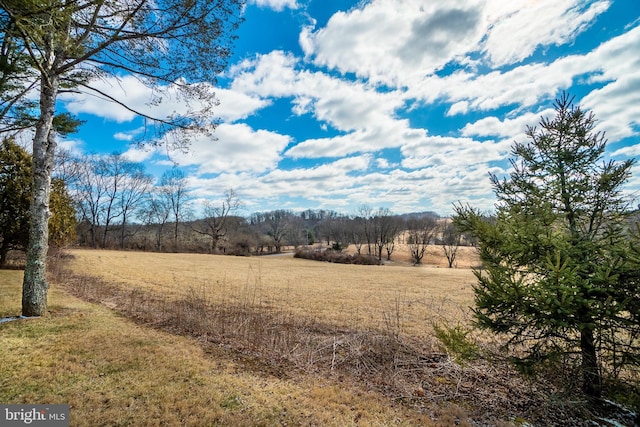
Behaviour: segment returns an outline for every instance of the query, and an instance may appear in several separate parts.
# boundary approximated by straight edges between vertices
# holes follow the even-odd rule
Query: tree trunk
[[[582,359],[581,366],[583,381],[582,388],[584,393],[589,397],[600,398],[602,392],[600,371],[598,366],[595,342],[593,331],[588,328],[584,328],[581,332],[581,353]]]
[[[8,252],[8,248],[3,244],[0,244],[0,269],[5,267],[6,265]]]
[[[48,248],[48,224],[51,214],[49,208],[52,172],[54,163],[55,141],[55,135],[52,125],[58,88],[58,76],[52,75],[42,77],[40,100],[40,117],[37,123],[33,144],[33,172],[34,176],[32,202],[30,212],[31,216],[26,264],[24,274],[22,304],[22,316],[41,316],[46,314],[48,285],[46,277],[46,259]]]

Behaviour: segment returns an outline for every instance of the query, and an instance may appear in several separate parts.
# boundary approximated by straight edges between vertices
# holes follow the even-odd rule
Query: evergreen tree
[[[68,192],[64,181],[59,178],[53,178],[50,201],[50,205],[52,213],[49,222],[49,243],[54,246],[61,247],[75,242],[76,238],[76,225],[77,227],[76,212],[74,206],[74,202]]]
[[[508,180],[490,176],[497,199],[495,217],[489,222],[478,210],[462,205],[456,206],[455,222],[462,232],[470,234],[478,239],[483,269],[476,271],[478,282],[475,288],[475,313],[478,325],[509,337],[508,345],[524,345],[528,354],[519,360],[526,368],[554,356],[578,354],[583,390],[588,396],[599,397],[602,392],[603,357],[619,355],[612,365],[618,369],[621,363],[638,363],[640,311],[640,286],[638,280],[638,252],[630,231],[630,202],[622,190],[634,161],[617,162],[604,160],[606,141],[602,133],[595,131],[595,116],[574,106],[572,97],[564,93],[555,103],[556,116],[552,119],[542,118],[539,128],[527,127],[528,143],[513,143],[512,171]]]
[[[6,139],[0,146],[0,267],[5,265],[9,250],[25,250],[28,244],[29,228],[29,215],[32,187],[32,159],[29,153],[10,139]],[[49,223],[49,243],[61,247],[76,240],[76,223],[74,203],[67,191],[63,180],[55,178],[52,182],[50,210],[52,214]]]
[[[8,252],[12,250],[24,250],[27,246],[29,226],[29,207],[32,189],[31,166],[31,156],[20,146],[10,139],[5,139],[0,146],[0,267],[5,265]]]

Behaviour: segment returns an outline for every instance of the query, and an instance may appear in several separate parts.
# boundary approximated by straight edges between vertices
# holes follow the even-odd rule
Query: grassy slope
[[[236,355],[219,348],[208,349],[193,339],[177,336],[138,325],[121,317],[104,307],[86,303],[68,295],[54,286],[49,293],[50,317],[0,323],[0,403],[63,403],[71,405],[71,424],[75,426],[120,425],[231,425],[235,426],[284,425],[318,425],[327,426],[368,425],[428,425],[428,421],[418,414],[396,406],[377,394],[306,374],[295,378],[275,376],[255,365],[248,364]],[[19,314],[21,271],[0,271],[0,315]]]

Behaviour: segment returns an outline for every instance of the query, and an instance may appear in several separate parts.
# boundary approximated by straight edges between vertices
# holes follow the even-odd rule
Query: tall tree
[[[22,249],[26,248],[28,237],[30,196],[32,187],[31,178],[31,158],[28,153],[11,139],[5,139],[0,146],[0,267],[5,265],[8,252],[14,249]]]
[[[181,169],[174,168],[167,171],[162,175],[159,186],[159,191],[161,196],[164,200],[166,205],[170,208],[170,212],[173,217],[173,229],[174,251],[179,249],[178,241],[180,224],[184,220],[188,213],[189,192],[187,186],[187,178],[185,174]]]
[[[206,0],[133,0],[129,1],[83,0],[0,0],[0,15],[4,21],[0,27],[4,40],[10,38],[16,45],[15,51],[28,55],[29,73],[20,73],[24,87],[39,87],[39,112],[33,142],[34,185],[28,253],[23,286],[23,315],[45,315],[48,286],[45,275],[47,250],[50,189],[56,142],[54,119],[58,95],[68,88],[85,91],[106,100],[110,100],[146,118],[162,137],[171,129],[172,140],[156,138],[161,143],[173,142],[183,147],[191,130],[212,129],[211,110],[216,103],[212,90],[217,75],[224,69],[232,44],[231,31],[240,21],[242,0],[224,0],[213,2]],[[189,111],[154,117],[93,85],[96,79],[110,77],[119,78],[124,74],[134,75],[142,83],[152,89],[154,96],[151,102],[157,105],[167,96],[188,100]],[[26,94],[16,90],[14,100],[25,100]]]
[[[76,227],[77,223],[74,205],[74,201],[68,192],[65,182],[60,178],[52,178],[51,198],[50,203],[52,214],[49,223],[49,240],[50,244],[60,247],[70,244],[76,240]]]
[[[235,213],[242,207],[242,203],[233,189],[230,189],[225,192],[223,200],[219,204],[209,201],[204,202],[204,218],[197,222],[193,228],[197,233],[205,235],[211,238],[210,253],[215,253],[218,247],[219,242],[227,235],[228,227],[228,220],[230,215]]]
[[[407,242],[411,257],[415,265],[421,264],[428,248],[435,236],[438,225],[436,218],[431,216],[423,216],[425,217],[413,218],[409,218],[406,223]]]
[[[578,353],[583,392],[588,396],[599,397],[602,391],[601,360],[613,350],[624,348],[630,360],[638,364],[640,323],[638,265],[638,253],[630,243],[634,240],[629,233],[629,201],[622,189],[629,176],[634,160],[618,162],[604,160],[606,141],[602,133],[595,131],[595,116],[573,105],[573,97],[563,94],[554,104],[556,115],[553,119],[542,118],[538,127],[527,127],[528,143],[516,142],[513,146],[512,172],[507,180],[490,175],[497,200],[495,217],[489,222],[478,210],[460,205],[456,207],[455,223],[462,231],[477,237],[484,269],[476,271],[478,282],[475,288],[475,315],[480,326],[509,336],[508,344],[524,344],[529,353],[522,361],[526,366],[560,353],[566,356]]]

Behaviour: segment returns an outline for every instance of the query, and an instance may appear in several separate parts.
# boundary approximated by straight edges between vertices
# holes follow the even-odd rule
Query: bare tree
[[[416,265],[421,264],[428,248],[435,236],[438,226],[437,220],[434,217],[426,216],[419,218],[409,218],[406,222],[406,230],[408,247],[413,261]]]
[[[349,246],[354,240],[353,236],[354,232],[353,227],[355,222],[348,217],[335,213],[330,214],[322,219],[317,228],[319,236],[326,240],[328,245],[332,245],[332,249],[339,251]]]
[[[395,247],[395,239],[398,233],[398,229],[397,222],[391,214],[390,210],[386,208],[379,208],[367,221],[370,238],[369,239],[374,246],[376,251],[376,255],[379,261],[382,261],[382,254],[384,249],[386,248],[388,253],[387,259],[389,259]]]
[[[391,256],[395,249],[396,240],[401,233],[402,227],[402,222],[399,217],[393,216],[389,216],[387,219],[387,229],[385,233],[385,240],[384,247],[386,251],[387,255],[387,261],[391,261]]]
[[[173,235],[174,251],[179,249],[178,241],[179,233],[179,227],[181,223],[186,217],[188,213],[189,192],[187,186],[187,177],[181,169],[173,168],[164,173],[161,178],[159,190],[167,205],[170,209],[171,216],[173,217]]]
[[[80,178],[82,169],[82,165],[84,162],[75,155],[69,149],[58,149],[55,154],[55,162],[54,177],[61,179],[67,188],[71,188],[75,186]]]
[[[120,247],[124,248],[126,238],[131,236],[136,233],[127,231],[130,224],[131,217],[136,211],[140,210],[145,199],[148,195],[152,182],[152,177],[144,172],[143,164],[128,162],[127,166],[125,178],[118,197],[118,207],[121,213]]]
[[[363,245],[366,241],[368,255],[372,255],[375,239],[372,222],[373,222],[373,210],[370,206],[363,204],[358,207],[356,219],[358,223],[357,231],[361,234],[358,239]],[[360,253],[359,249],[358,253]]]
[[[91,156],[80,164],[79,176],[75,186],[74,196],[78,202],[78,206],[81,217],[81,221],[89,225],[90,241],[91,247],[97,247],[98,241],[98,228],[100,225],[102,208],[107,191],[106,184],[104,180],[106,175],[101,171],[105,164],[96,156]]]
[[[33,163],[34,187],[31,211],[30,235],[23,285],[22,311],[25,316],[46,315],[48,284],[46,277],[46,263],[50,192],[56,144],[56,127],[54,123],[58,95],[69,88],[109,100],[147,119],[150,129],[155,129],[160,137],[172,131],[173,139],[154,138],[161,143],[173,142],[183,148],[190,132],[202,129],[212,130],[214,124],[211,112],[217,101],[212,93],[216,77],[224,68],[231,53],[231,31],[239,22],[243,2],[239,0],[224,0],[213,2],[206,0],[138,0],[116,1],[74,0],[0,0],[3,40],[10,40],[15,46],[12,51],[28,55],[28,60],[19,62],[26,65],[26,71],[18,73],[24,88],[39,88],[39,116],[36,122],[33,143]],[[193,101],[185,103],[186,112],[153,115],[152,109],[136,109],[124,100],[102,90],[92,82],[109,77],[119,78],[124,74],[134,75],[139,82],[152,89],[154,96],[150,103],[157,105],[169,96]],[[2,105],[11,105],[28,98],[28,92],[18,90],[11,93],[16,95]]]
[[[115,220],[123,215],[118,202],[119,196],[126,179],[128,164],[127,160],[119,153],[114,153],[100,159],[99,173],[102,173],[101,181],[105,184],[104,203],[102,207],[102,213],[103,219],[102,224],[103,228],[102,233],[102,246],[104,249],[107,245],[107,238],[108,234],[112,229],[112,225]]]
[[[287,243],[287,239],[290,235],[292,231],[292,226],[293,220],[296,216],[293,212],[286,210],[275,210],[275,211],[256,213],[251,216],[251,224],[262,232],[266,238],[262,240],[263,245],[273,246],[276,253],[281,253],[283,246]]]
[[[163,249],[163,244],[164,228],[167,223],[171,213],[171,208],[166,198],[164,198],[156,187],[153,191],[151,197],[147,198],[147,203],[143,213],[146,225],[151,226],[155,228],[155,241],[156,251],[161,252]]]
[[[215,253],[218,247],[219,242],[227,235],[228,229],[229,216],[236,213],[242,207],[242,203],[233,189],[229,189],[224,193],[224,198],[219,204],[209,201],[204,202],[204,218],[199,221],[192,229],[198,233],[205,235],[211,238],[210,248],[209,249],[210,253]]]
[[[453,268],[461,242],[462,236],[458,229],[452,221],[446,218],[442,224],[441,246],[448,262],[448,267]]]

